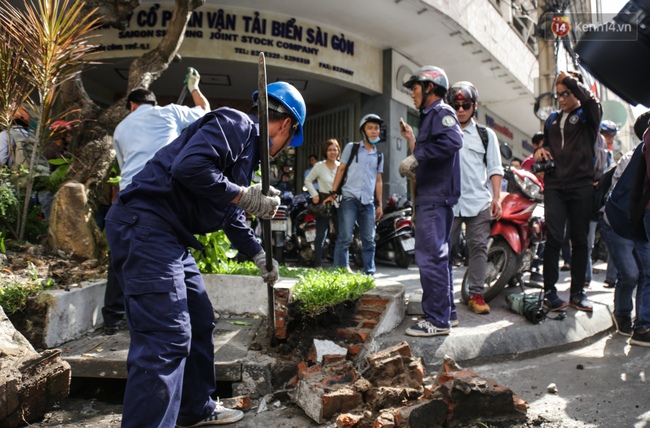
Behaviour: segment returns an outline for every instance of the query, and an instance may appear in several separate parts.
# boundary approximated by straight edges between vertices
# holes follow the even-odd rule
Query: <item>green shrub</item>
[[[20,282],[12,280],[5,280],[4,278],[0,284],[0,304],[7,315],[11,315],[17,312],[24,310],[27,304],[28,298],[42,291],[52,288],[52,282],[50,278],[46,280],[39,280],[38,274],[34,265],[29,261],[29,267],[31,271],[31,277],[29,281],[25,282]]]
[[[299,281],[293,289],[293,298],[299,305],[303,314],[309,317],[312,317],[324,312],[328,308],[340,303],[347,301],[356,301],[361,295],[375,287],[374,280],[372,277],[360,274],[351,274],[342,269],[335,270],[309,270],[302,274]]]

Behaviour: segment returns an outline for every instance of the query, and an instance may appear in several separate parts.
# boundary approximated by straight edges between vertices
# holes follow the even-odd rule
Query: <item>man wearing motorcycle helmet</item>
[[[607,145],[608,150],[613,150],[613,145],[615,136],[617,135],[618,129],[617,125],[613,121],[609,120],[602,120],[600,127],[600,131],[601,135],[605,138]]]
[[[460,151],[461,196],[454,208],[454,219],[451,233],[452,237],[458,236],[463,223],[465,223],[469,258],[467,277],[470,298],[467,304],[476,314],[489,314],[490,308],[483,298],[484,283],[487,271],[487,245],[492,220],[499,220],[501,216],[500,194],[503,171],[497,136],[491,129],[478,125],[474,119],[479,95],[478,91],[471,82],[463,81],[454,84],[447,93],[447,101],[456,112],[463,134],[463,146]],[[487,145],[483,144],[480,132],[487,135]],[[492,191],[488,190],[491,185]]]
[[[105,228],[114,269],[125,295],[125,305],[130,336],[128,359],[128,376],[125,393],[122,426],[126,428],[152,426],[158,427],[219,425],[239,421],[243,416],[242,411],[226,409],[211,398],[215,390],[213,330],[215,326],[214,311],[195,261],[188,247],[203,248],[194,235],[223,230],[236,248],[256,264],[266,282],[276,282],[279,273],[277,261],[267,270],[265,253],[246,223],[245,211],[267,220],[272,218],[280,204],[279,191],[271,187],[268,196],[263,194],[261,185],[250,185],[260,162],[260,144],[269,144],[269,155],[276,156],[289,145],[302,145],[306,108],[302,95],[296,88],[284,81],[268,84],[268,141],[261,141],[257,118],[225,106],[209,112],[186,128],[174,141],[159,150],[132,179],[131,184],[121,191],[106,216]]]
[[[443,101],[449,86],[446,74],[440,67],[426,66],[416,71],[403,86],[410,91],[414,105],[420,112],[419,134],[416,138],[410,125],[403,123],[401,133],[408,143],[412,154],[400,163],[399,171],[401,175],[416,180],[414,200],[416,218],[415,237],[415,256],[420,272],[420,280],[423,291],[422,304],[425,318],[405,331],[407,335],[427,337],[450,334],[450,325],[458,324],[454,300],[452,271],[449,260],[451,247],[450,234],[453,221],[453,207],[457,202],[460,195],[460,150],[463,144],[463,134],[454,110]]]
[[[350,142],[345,146],[341,155],[341,160],[332,187],[332,193],[325,201],[332,201],[337,193],[342,196],[338,210],[338,233],[334,256],[334,266],[351,270],[349,266],[349,248],[352,241],[355,222],[358,222],[362,246],[363,274],[373,275],[376,269],[374,260],[375,252],[375,223],[382,216],[383,166],[383,158],[375,146],[380,140],[381,126],[384,122],[377,114],[365,114],[359,124],[359,128],[362,138],[362,142]],[[341,185],[344,175],[346,175],[345,183]],[[375,209],[375,202],[379,203]]]

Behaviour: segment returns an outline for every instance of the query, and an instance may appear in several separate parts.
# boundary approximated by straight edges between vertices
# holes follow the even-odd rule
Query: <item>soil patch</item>
[[[342,302],[328,308],[323,312],[314,316],[305,316],[300,310],[298,302],[291,302],[288,307],[289,322],[287,330],[288,339],[273,349],[281,355],[286,355],[291,354],[298,357],[302,360],[306,359],[314,339],[325,340],[330,340],[336,342],[342,342],[342,339],[336,335],[336,331],[340,328],[344,328],[353,325],[353,318],[357,301]]]

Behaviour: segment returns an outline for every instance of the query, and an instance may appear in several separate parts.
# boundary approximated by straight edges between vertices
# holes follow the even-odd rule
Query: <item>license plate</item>
[[[288,224],[286,220],[280,220],[278,221],[271,221],[271,230],[274,231],[286,231],[287,229],[287,224]]]
[[[405,239],[401,241],[401,244],[405,252],[406,251],[413,251],[415,246],[415,239],[411,237],[412,238]]]
[[[316,237],[316,231],[314,230],[306,230],[305,233],[305,238],[307,242],[311,242],[315,241]]]

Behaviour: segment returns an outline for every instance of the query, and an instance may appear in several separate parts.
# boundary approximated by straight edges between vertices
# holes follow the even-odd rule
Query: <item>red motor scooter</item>
[[[543,202],[543,186],[536,176],[528,171],[506,167],[504,177],[508,182],[508,192],[503,193],[501,201],[502,209],[502,217],[497,221],[493,222],[488,243],[488,263],[483,297],[487,303],[498,295],[508,284],[523,287],[524,283],[522,276],[529,271],[537,253],[537,246],[545,240],[545,222],[543,217],[534,215],[535,209],[539,203]],[[464,301],[468,303],[470,296],[466,273],[462,283],[461,294]]]

